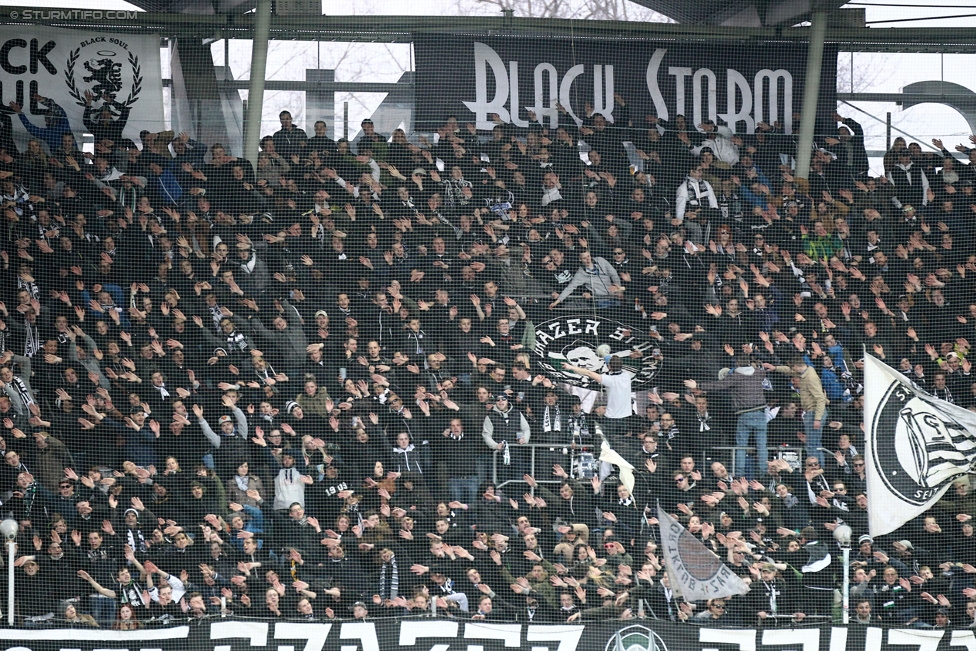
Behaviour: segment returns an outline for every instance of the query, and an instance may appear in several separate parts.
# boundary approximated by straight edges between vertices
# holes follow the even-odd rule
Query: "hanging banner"
[[[429,618],[388,619],[344,621],[245,621],[215,617],[165,629],[122,631],[86,628],[58,629],[0,629],[4,648],[17,647],[18,651],[92,651],[110,649],[134,651],[281,651],[288,648],[297,651],[385,651],[389,649],[424,651],[435,649],[501,651],[515,649],[538,651],[703,651],[710,648],[722,651],[880,651],[891,648],[920,649],[972,648],[976,641],[972,629],[894,628],[816,625],[794,628],[769,626],[759,629],[718,622],[674,623],[656,620],[606,620],[584,624],[527,624]]]
[[[865,397],[864,408],[866,475],[869,500],[868,511],[870,535],[877,537],[889,533],[931,508],[947,491],[953,482],[967,477],[976,465],[976,416],[973,412],[935,397],[918,388],[906,377],[867,353],[864,358]]]
[[[563,369],[562,365],[566,363],[600,373],[608,372],[608,360],[610,356],[620,356],[624,363],[624,370],[632,376],[633,386],[638,388],[649,383],[657,373],[662,359],[658,344],[639,328],[597,315],[573,315],[554,318],[538,324],[535,329],[535,346],[533,351],[536,356],[538,365],[554,381],[591,389],[599,386],[589,378]]]
[[[552,38],[489,38],[475,41],[463,36],[419,38],[414,41],[418,122],[422,130],[434,130],[452,115],[462,124],[474,121],[479,129],[493,129],[493,118],[522,127],[528,126],[530,111],[551,128],[579,121],[589,108],[612,122],[620,115],[618,94],[630,109],[635,128],[648,128],[643,116],[650,114],[669,121],[682,114],[695,126],[705,119],[722,120],[736,133],[753,133],[757,122],[781,122],[787,135],[797,130],[805,79],[807,47],[805,43],[704,42],[686,43],[621,40],[617,41]],[[826,120],[818,126],[818,133],[825,133],[836,106],[836,48],[828,45],[824,53],[817,115]]]
[[[28,26],[0,25],[0,110],[10,113],[9,102],[15,102],[23,108],[23,115],[35,126],[44,128],[47,107],[35,99],[36,94],[51,99],[63,109],[78,142],[86,129],[83,122],[87,92],[92,96],[91,105],[98,110],[107,100],[116,119],[126,109],[129,115],[122,135],[138,143],[141,130],[160,131],[163,127],[163,107],[160,62],[159,36],[63,29],[34,25]],[[12,115],[15,138],[21,146],[30,136],[18,117]]]

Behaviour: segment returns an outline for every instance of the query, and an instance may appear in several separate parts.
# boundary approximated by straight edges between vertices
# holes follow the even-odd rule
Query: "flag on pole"
[[[661,546],[672,592],[688,601],[696,601],[726,597],[746,593],[750,588],[728,567],[719,558],[658,505]]]
[[[931,508],[955,481],[973,472],[976,455],[976,414],[933,396],[915,385],[912,381],[871,355],[864,354],[864,409],[866,476],[870,536],[878,536],[890,533]]]

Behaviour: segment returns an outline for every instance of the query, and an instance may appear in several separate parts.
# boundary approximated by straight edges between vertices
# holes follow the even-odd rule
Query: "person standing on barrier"
[[[822,437],[824,426],[828,422],[827,399],[822,386],[821,381],[814,368],[806,363],[802,357],[797,356],[790,359],[787,366],[778,366],[767,363],[762,364],[765,370],[772,370],[798,378],[798,391],[800,398],[800,405],[803,411],[803,421],[805,433],[805,449],[807,456],[816,456],[822,466],[826,463],[822,448]]]
[[[750,436],[754,437],[756,449],[756,475],[765,474],[767,463],[767,421],[765,412],[766,404],[764,384],[766,377],[765,369],[754,366],[749,355],[741,354],[736,357],[736,366],[733,370],[723,369],[719,381],[698,383],[694,379],[684,380],[685,386],[695,392],[703,391],[710,393],[728,392],[737,418],[736,428],[735,475],[746,475],[746,447],[749,443]]]
[[[623,360],[617,356],[612,356],[608,363],[610,373],[602,374],[566,363],[562,365],[564,370],[588,377],[607,388],[607,407],[604,425],[605,431],[601,446],[600,461],[618,466],[621,481],[627,488],[633,494],[634,483],[633,466],[614,449],[614,439],[625,434],[628,430],[633,413],[632,396],[632,376],[624,370]],[[601,472],[602,479],[609,474]]]
[[[498,463],[498,482],[502,483],[514,479],[519,479],[529,471],[529,454],[527,449],[514,449],[513,445],[525,445],[529,443],[531,431],[525,416],[511,405],[507,394],[499,393],[495,398],[495,405],[484,419],[482,436],[489,449],[500,452]]]

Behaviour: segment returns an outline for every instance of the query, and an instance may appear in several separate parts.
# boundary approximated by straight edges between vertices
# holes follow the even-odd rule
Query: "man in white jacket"
[[[735,135],[728,126],[717,126],[714,121],[706,120],[697,128],[706,134],[707,138],[701,145],[691,148],[691,153],[695,156],[699,156],[702,150],[707,148],[712,150],[717,160],[731,167],[736,165],[739,161],[739,147],[743,144],[741,138]]]
[[[690,170],[686,179],[677,189],[675,219],[688,230],[689,238],[697,244],[704,244],[702,237],[702,222],[705,218],[701,213],[703,208],[718,209],[717,197],[710,183],[702,178],[703,174],[702,169],[696,165]]]

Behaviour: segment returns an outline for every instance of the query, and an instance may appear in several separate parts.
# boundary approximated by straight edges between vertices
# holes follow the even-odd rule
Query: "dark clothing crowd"
[[[354,142],[331,140],[322,121],[310,137],[283,111],[280,130],[263,138],[255,164],[183,134],[142,132],[138,143],[122,136],[129,113],[109,96],[85,112],[95,151],[80,150],[64,111],[48,98],[34,98],[43,115],[26,116],[16,104],[0,124],[0,200],[3,204],[0,295],[0,512],[17,521],[16,597],[18,625],[135,629],[221,615],[303,621],[433,614],[464,619],[547,623],[641,616],[691,624],[789,626],[837,618],[843,567],[835,530],[852,531],[851,619],[861,624],[971,627],[976,616],[975,498],[968,480],[959,481],[931,511],[886,537],[869,537],[862,422],[862,347],[944,401],[976,408],[968,337],[976,335],[974,229],[976,165],[899,140],[884,159],[884,175],[871,174],[859,123],[835,114],[836,132],[818,134],[808,179],[793,177],[797,140],[775,123],[736,133],[733,125],[660,120],[617,97],[614,124],[599,114],[518,128],[500,123],[488,133],[450,119],[430,134],[378,133],[369,119]],[[657,518],[658,503],[751,588],[746,594],[693,603],[677,597],[665,567]],[[557,360],[540,356],[542,323],[574,314],[619,322],[624,369],[580,343]],[[581,365],[600,382],[574,382],[559,364]],[[645,374],[629,396],[617,392],[636,366]],[[12,113],[31,136],[22,146],[14,137]]]

